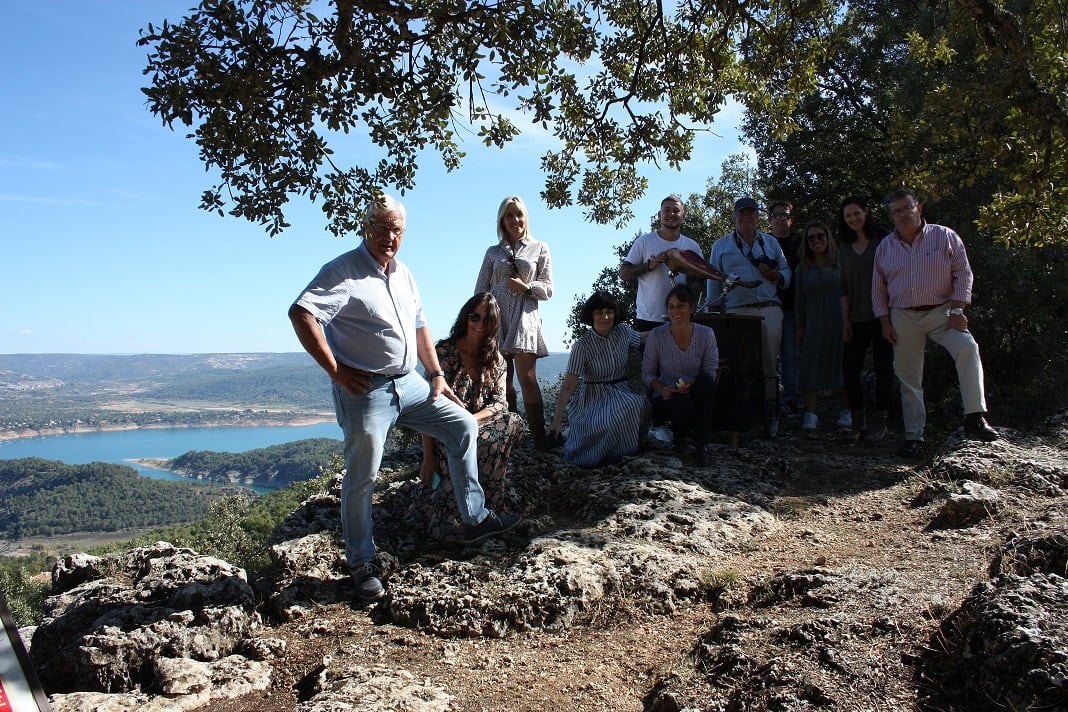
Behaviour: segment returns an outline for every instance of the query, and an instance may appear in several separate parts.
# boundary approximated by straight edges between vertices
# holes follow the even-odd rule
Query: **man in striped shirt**
[[[913,458],[922,446],[926,415],[922,385],[925,347],[928,338],[947,350],[956,363],[965,415],[965,431],[971,436],[989,442],[998,439],[998,434],[985,420],[986,409],[983,370],[977,343],[969,331],[964,308],[970,303],[973,277],[963,242],[956,232],[944,226],[927,223],[922,216],[923,207],[909,190],[898,190],[888,196],[887,205],[896,229],[879,244],[876,252],[872,291],[874,313],[881,321],[884,338],[894,346],[895,372],[900,382],[905,436],[901,454]]]

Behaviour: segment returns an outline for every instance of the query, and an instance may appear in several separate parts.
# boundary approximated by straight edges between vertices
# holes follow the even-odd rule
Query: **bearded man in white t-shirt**
[[[704,259],[703,251],[698,243],[680,232],[685,216],[685,206],[677,195],[670,195],[662,201],[659,213],[659,229],[636,238],[618,271],[619,278],[623,280],[638,280],[636,315],[633,324],[635,331],[646,332],[668,321],[665,305],[668,292],[675,286],[677,279],[685,279],[695,294],[703,293],[701,279],[685,275],[672,275],[667,264],[667,251],[673,248],[694,251]]]

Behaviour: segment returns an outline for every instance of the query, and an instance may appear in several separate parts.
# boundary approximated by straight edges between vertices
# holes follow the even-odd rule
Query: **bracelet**
[[[432,380],[437,377],[445,377],[445,374],[443,370],[438,370],[431,373],[427,374],[427,381]]]
[[[956,308],[952,308],[947,311],[947,316],[963,316],[964,312],[963,308],[957,307]]]

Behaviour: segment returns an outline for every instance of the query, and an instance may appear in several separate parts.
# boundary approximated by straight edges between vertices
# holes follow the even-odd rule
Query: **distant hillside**
[[[320,468],[328,466],[334,458],[342,456],[342,441],[330,438],[307,439],[239,453],[204,451],[191,451],[167,462],[165,466],[169,470],[186,476],[213,482],[253,484],[268,487],[283,488],[294,482],[311,479],[321,475]]]
[[[54,354],[0,355],[0,431],[125,427],[152,425],[196,425],[229,424],[254,419],[258,422],[285,421],[302,415],[328,413],[332,410],[329,379],[306,353],[251,353],[237,354],[167,355],[88,355]]]
[[[244,489],[159,480],[141,477],[134,468],[107,463],[73,465],[37,458],[0,461],[0,537],[11,540],[32,536],[56,536],[79,532],[103,532],[168,525],[193,521],[205,515],[211,502],[223,496],[249,492]]]
[[[0,433],[38,433],[154,426],[240,425],[282,423],[314,417],[331,417],[333,410],[329,379],[307,353],[297,352],[172,355],[159,354],[125,355],[30,354],[0,355]],[[538,375],[541,382],[556,386],[569,358],[567,352],[556,352],[538,361]]]
[[[120,398],[212,400],[222,397],[237,397],[240,404],[287,403],[323,403],[328,393],[329,381],[312,359],[304,353],[249,353],[241,354],[166,355],[162,354],[127,355],[90,355],[56,354],[0,355],[0,392],[15,397],[26,395],[63,397]]]

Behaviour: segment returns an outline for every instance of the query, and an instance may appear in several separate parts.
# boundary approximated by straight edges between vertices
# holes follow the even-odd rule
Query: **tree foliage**
[[[213,500],[232,493],[235,489],[143,478],[131,467],[98,462],[85,465],[69,465],[39,458],[25,458],[16,460],[0,460],[0,536],[13,540],[31,536],[55,536],[76,532],[113,531],[191,521],[204,515]]]
[[[817,88],[798,95],[792,133],[781,135],[756,112],[748,115],[744,131],[758,151],[767,187],[792,195],[814,214],[833,216],[840,198],[855,193],[878,203],[891,188],[909,185],[934,202],[966,195],[972,204],[972,215],[959,215],[978,231],[1006,244],[1033,245],[1065,244],[1068,233],[1068,133],[1068,16],[1061,0],[996,4],[987,0],[950,0],[888,4],[863,0],[847,4],[829,35],[829,54],[818,69]]]
[[[168,126],[188,126],[206,167],[217,172],[218,181],[204,192],[200,207],[263,224],[272,235],[287,227],[284,206],[296,195],[320,204],[335,234],[353,230],[360,203],[388,186],[403,192],[414,186],[418,163],[425,152],[435,152],[450,171],[460,166],[462,137],[470,131],[488,146],[505,147],[528,123],[551,134],[557,145],[543,155],[544,201],[554,208],[579,201],[594,221],[622,223],[631,217],[630,205],[644,194],[646,183],[636,171],[641,163],[676,167],[689,158],[694,131],[708,130],[729,94],[743,101],[777,132],[785,129],[796,98],[810,90],[838,4],[828,0],[735,2],[731,0],[699,0],[671,5],[633,0],[502,0],[497,2],[337,0],[322,6],[303,0],[204,0],[181,20],[147,25],[138,42],[149,49],[145,92],[150,110]],[[767,88],[774,83],[787,89],[773,96]]]
[[[190,451],[168,462],[167,469],[200,479],[219,483],[236,482],[274,487],[284,487],[293,482],[311,479],[319,475],[321,468],[342,453],[342,441],[331,438],[317,438],[295,441],[239,453],[207,451]]]
[[[1068,363],[1068,334],[1058,310],[1048,307],[1068,302],[1065,244],[1068,233],[1068,160],[1063,149],[1068,101],[1063,74],[1068,63],[1064,6],[1048,2],[992,4],[970,0],[890,5],[864,1],[845,6],[833,43],[834,50],[819,70],[818,89],[799,97],[792,134],[777,138],[757,115],[748,115],[744,131],[758,151],[762,189],[793,198],[800,218],[836,219],[839,200],[850,194],[868,198],[881,224],[890,224],[881,199],[892,189],[906,184],[918,190],[928,219],[954,227],[964,238],[976,280],[969,322],[982,347],[991,411],[1016,418],[1034,416],[1063,405],[1068,395],[1062,374]],[[928,361],[926,389],[932,421],[957,425],[960,403],[954,364],[936,348]]]
[[[269,563],[268,549],[275,529],[307,499],[327,492],[332,478],[343,470],[344,465],[340,457],[335,457],[321,467],[316,477],[292,483],[286,488],[255,497],[243,495],[225,497],[213,502],[206,515],[194,522],[160,529],[127,542],[109,545],[100,551],[124,550],[131,547],[148,545],[156,541],[163,540],[229,561],[253,575]]]
[[[16,625],[20,627],[38,624],[41,619],[44,602],[51,589],[51,580],[42,580],[39,576],[41,564],[27,557],[26,561],[18,560],[0,562],[0,587]]]

